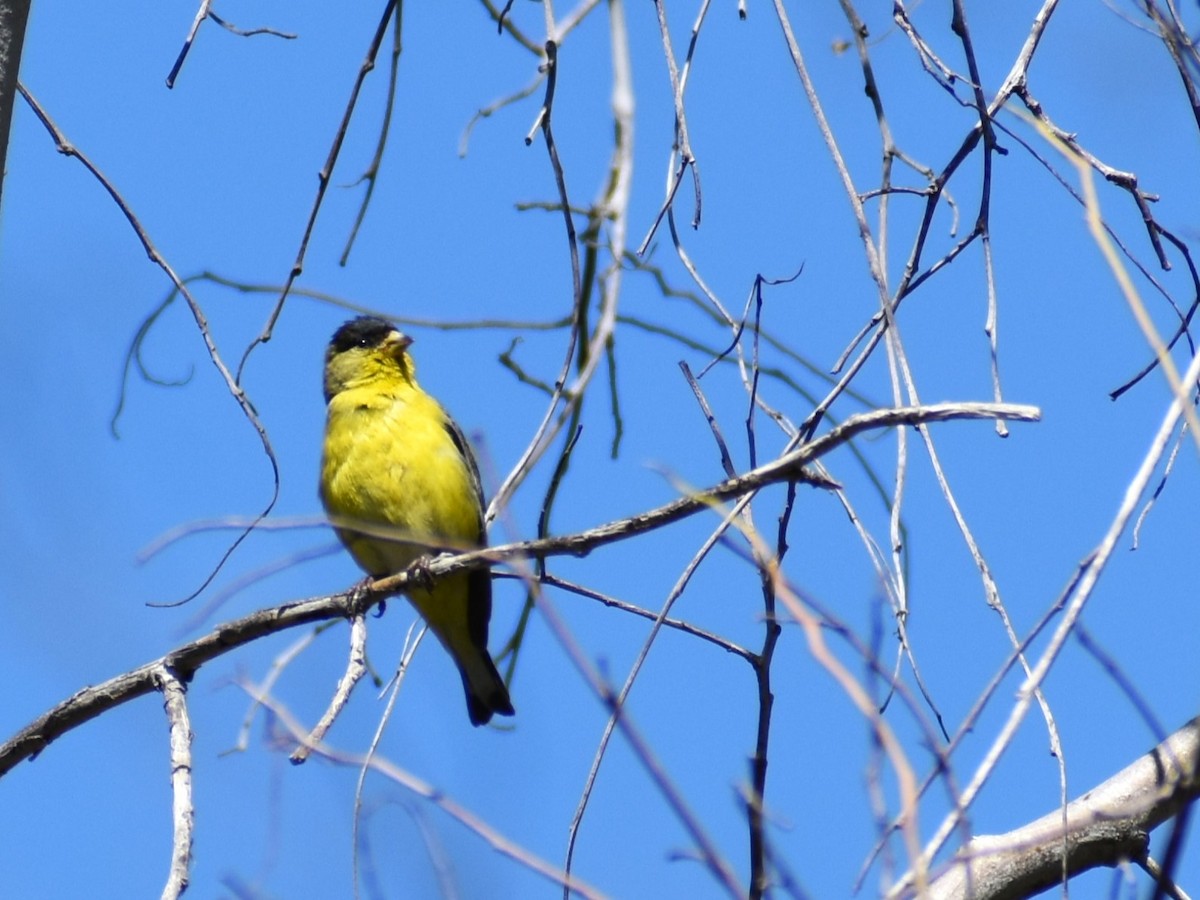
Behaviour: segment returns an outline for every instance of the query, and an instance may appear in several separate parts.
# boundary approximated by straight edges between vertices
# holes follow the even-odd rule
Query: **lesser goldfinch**
[[[398,573],[433,548],[464,550],[486,544],[482,487],[478,467],[463,433],[439,403],[417,385],[409,338],[382,318],[360,317],[344,323],[333,336],[325,357],[324,385],[327,413],[319,494],[327,512],[341,524],[336,533],[361,568],[374,578]],[[409,587],[408,597],[456,663],[462,677],[470,721],[477,726],[488,722],[493,714],[512,715],[515,708],[487,649],[492,580],[487,569],[475,569],[441,578],[430,587]],[[374,534],[344,526],[355,520],[374,527]]]

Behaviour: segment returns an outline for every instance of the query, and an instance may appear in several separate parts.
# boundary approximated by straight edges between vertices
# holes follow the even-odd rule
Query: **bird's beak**
[[[382,349],[390,355],[398,359],[407,349],[412,344],[414,339],[410,336],[403,334],[398,331],[392,331],[387,335],[382,344]]]

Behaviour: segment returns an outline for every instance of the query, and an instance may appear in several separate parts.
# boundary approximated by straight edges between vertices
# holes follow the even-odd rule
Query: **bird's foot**
[[[370,608],[373,598],[371,587],[375,579],[368,575],[349,590],[348,603],[352,615],[362,615]],[[381,598],[377,604],[378,608],[375,614],[377,618],[383,615],[386,609],[386,598]]]
[[[431,589],[434,583],[434,578],[430,570],[432,557],[428,555],[421,555],[405,571],[413,586],[426,590]]]

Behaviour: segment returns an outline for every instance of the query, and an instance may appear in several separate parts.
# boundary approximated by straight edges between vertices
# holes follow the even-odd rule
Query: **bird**
[[[325,353],[324,389],[327,411],[318,493],[338,536],[357,564],[373,579],[396,574],[432,551],[473,549],[486,545],[483,490],[477,464],[463,432],[442,406],[419,386],[409,348],[414,340],[381,317],[363,316],[345,322],[334,334]],[[480,568],[457,572],[425,585],[410,584],[405,594],[454,661],[461,675],[470,722],[477,727],[489,722],[494,714],[510,716],[515,713],[508,691],[487,649],[492,600],[490,570]]]

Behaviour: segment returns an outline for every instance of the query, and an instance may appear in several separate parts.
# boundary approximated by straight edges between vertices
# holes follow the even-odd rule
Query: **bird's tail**
[[[487,619],[490,612],[490,583],[486,572],[451,575],[433,590],[415,589],[409,592],[409,598],[454,661],[461,674],[471,723],[477,726],[486,724],[494,714],[513,715],[514,711],[507,689],[487,650]],[[472,587],[469,580],[471,576],[479,577],[482,584]]]
[[[456,655],[464,687],[470,722],[476,726],[486,724],[494,714],[510,716],[515,712],[506,687],[489,654],[485,650],[467,655],[461,654]]]

